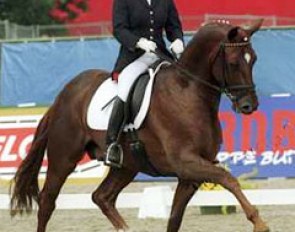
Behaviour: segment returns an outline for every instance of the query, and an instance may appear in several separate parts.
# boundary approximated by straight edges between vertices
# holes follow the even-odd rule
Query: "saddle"
[[[127,101],[125,105],[125,117],[124,124],[130,124],[127,127],[127,133],[130,143],[130,149],[133,156],[143,171],[144,169],[146,173],[148,173],[152,176],[159,176],[160,174],[154,166],[150,162],[146,153],[145,147],[143,142],[138,138],[137,131],[132,125],[135,121],[138,115],[141,108],[142,104],[145,104],[144,99],[145,91],[152,75],[156,75],[157,73],[162,67],[170,65],[170,63],[161,61],[163,60],[157,60],[153,65],[149,67],[148,71],[142,74],[136,81],[133,85],[129,94]]]
[[[153,176],[158,176],[159,174],[151,165],[145,152],[144,146],[137,136],[137,131],[142,125],[149,109],[153,86],[156,75],[160,69],[171,64],[166,61],[160,60],[151,65],[147,72],[143,73],[136,81],[131,88],[125,107],[124,118],[124,126],[123,130],[127,133],[129,140],[132,153],[140,166],[143,170],[147,170],[146,172]],[[98,130],[103,131],[107,130],[108,122],[112,111],[113,101],[117,96],[118,88],[117,84],[111,78],[107,78],[100,86],[94,94],[89,104],[86,118],[88,127],[94,130]]]
[[[142,104],[144,99],[145,91],[152,75],[157,75],[158,71],[162,68],[166,66],[171,65],[167,62],[163,62],[162,60],[159,60],[155,62],[155,63],[151,65],[147,71],[140,75],[138,79],[136,80],[131,89],[126,103],[126,109],[125,114],[127,118],[126,117],[126,122],[129,123],[133,123],[140,110]]]

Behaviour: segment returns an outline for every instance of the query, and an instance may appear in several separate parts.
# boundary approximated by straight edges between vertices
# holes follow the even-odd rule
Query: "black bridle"
[[[222,42],[220,43],[218,51],[217,50],[214,60],[213,58],[213,63],[216,63],[215,62],[220,55],[222,55],[223,67],[223,73],[222,82],[221,86],[216,85],[211,83],[208,81],[202,79],[197,75],[194,74],[185,68],[178,62],[172,59],[164,54],[158,50],[156,50],[155,54],[160,58],[169,62],[176,67],[177,71],[178,70],[185,75],[191,78],[196,80],[206,86],[220,93],[220,94],[224,93],[233,101],[237,101],[244,95],[240,94],[238,95],[234,95],[233,96],[232,91],[238,91],[242,92],[249,91],[254,91],[255,89],[255,85],[228,85],[227,81],[228,77],[230,74],[230,69],[228,64],[226,61],[226,54],[225,52],[226,48],[231,47],[231,48],[236,47],[245,47],[250,45],[252,44],[249,41],[245,42],[234,42],[236,43],[228,42]]]
[[[244,42],[237,42],[233,43],[229,42],[223,42],[220,44],[219,51],[217,52],[217,56],[215,59],[218,57],[218,53],[222,53],[221,54],[222,56],[223,65],[222,63],[223,69],[222,86],[220,87],[221,93],[225,93],[232,101],[238,101],[243,95],[242,93],[250,91],[255,91],[255,86],[254,84],[246,85],[228,85],[227,80],[228,78],[231,74],[230,68],[227,62],[226,61],[226,51],[225,53],[226,48],[232,48],[245,47],[250,45],[252,44],[248,41]],[[233,96],[232,91],[239,91],[240,93],[239,95],[234,95]]]

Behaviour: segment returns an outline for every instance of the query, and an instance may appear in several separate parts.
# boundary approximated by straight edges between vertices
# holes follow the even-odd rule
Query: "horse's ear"
[[[229,41],[233,41],[237,36],[239,32],[238,33],[239,27],[235,27],[233,28],[229,31],[227,36]]]
[[[244,25],[241,26],[241,28],[245,30],[248,34],[250,36],[254,34],[255,32],[259,30],[263,23],[264,19],[260,18],[262,19],[259,19],[255,20],[248,24]]]

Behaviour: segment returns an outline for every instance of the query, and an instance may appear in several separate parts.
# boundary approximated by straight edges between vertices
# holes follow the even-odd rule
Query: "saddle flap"
[[[155,77],[157,73],[160,69],[163,64],[170,64],[167,62],[163,62],[154,70],[149,68],[149,74],[144,74],[138,79],[134,85],[132,92],[129,97],[130,101],[128,109],[129,113],[129,117],[128,118],[133,120],[128,120],[129,125],[126,125],[125,130],[131,127],[137,129],[141,126],[147,114],[150,104],[152,91]],[[108,124],[112,109],[113,105],[112,99],[113,99],[117,96],[118,90],[117,82],[113,81],[110,77],[102,83],[93,96],[88,108],[87,117],[87,123],[90,128],[96,130],[107,130]]]

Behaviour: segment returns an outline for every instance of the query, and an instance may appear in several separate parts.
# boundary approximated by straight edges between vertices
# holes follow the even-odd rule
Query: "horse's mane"
[[[226,33],[235,26],[225,22],[221,22],[213,21],[212,22],[208,22],[203,24],[199,29],[196,34],[201,33],[220,33],[224,34]]]
[[[203,24],[202,25],[197,31],[193,37],[189,44],[193,43],[197,40],[203,40],[208,42],[210,40],[215,40],[221,39],[226,35],[228,31],[234,27],[236,27],[232,25],[224,22],[210,21],[212,22],[207,22]]]
[[[224,21],[225,22],[219,21],[208,21],[210,22],[206,22],[201,25],[200,29],[207,28],[217,27],[220,28],[225,28],[225,29],[233,27],[234,26],[228,23],[230,22]]]

